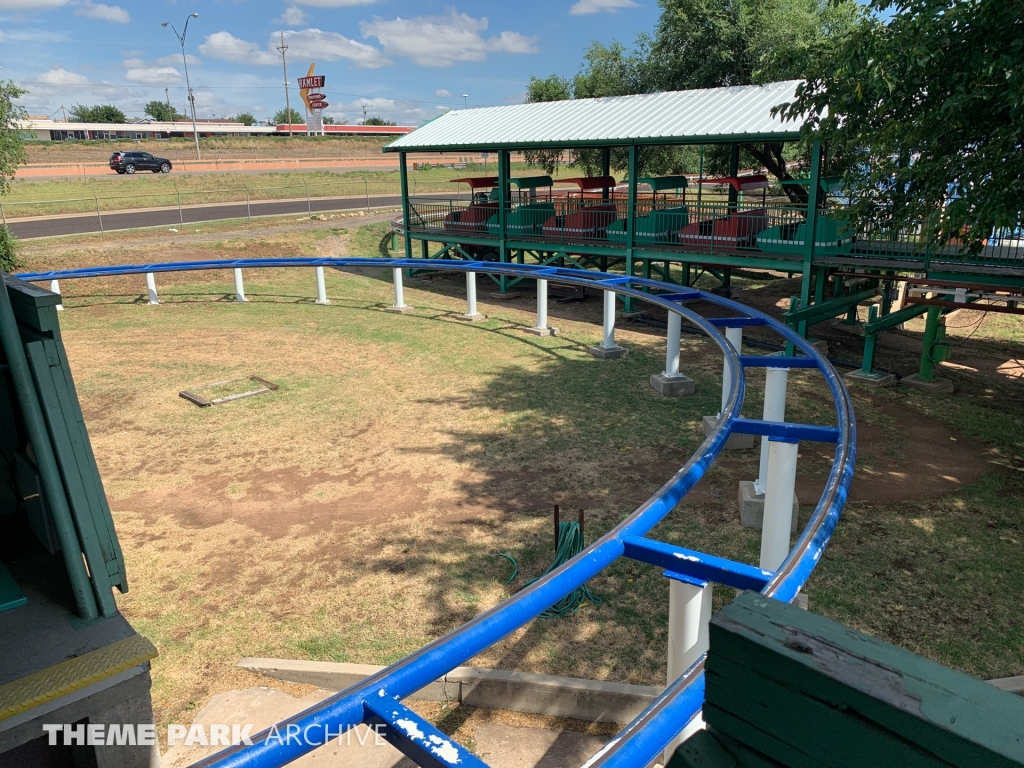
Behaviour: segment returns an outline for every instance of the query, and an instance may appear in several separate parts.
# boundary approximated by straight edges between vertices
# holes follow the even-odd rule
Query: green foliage
[[[20,264],[18,257],[19,243],[18,239],[14,236],[6,225],[0,225],[0,270],[9,273],[15,270]]]
[[[304,124],[305,120],[303,116],[298,113],[295,109],[290,109],[290,119],[289,117],[289,109],[281,109],[273,116],[273,122],[277,124]]]
[[[1014,227],[1020,224],[1024,181],[1024,0],[874,0],[870,8],[879,13],[896,11],[887,24],[867,17],[827,52],[820,49],[807,58],[806,81],[796,100],[782,111],[787,115],[809,114],[807,129],[848,154],[866,153],[872,160],[850,166],[845,180],[857,194],[850,215],[863,223],[883,217],[896,229],[931,220],[930,241],[939,244],[962,238],[976,251],[994,227]]]
[[[165,122],[172,122],[176,120],[182,120],[186,117],[180,114],[171,106],[164,102],[156,100],[152,100],[145,105],[144,109],[144,113],[155,120]]]
[[[332,117],[324,117],[323,120],[324,125],[331,125],[335,124],[335,119]]]
[[[13,103],[13,100],[26,93],[11,81],[0,81],[0,194],[6,194],[19,165],[27,161],[24,143],[19,131],[19,123],[26,118],[25,109]]]
[[[256,118],[250,113],[241,113],[232,118],[236,122],[241,123],[246,126],[252,126],[256,124]]]
[[[99,123],[122,124],[127,122],[127,117],[120,109],[112,105],[103,105],[87,106],[75,103],[68,111],[71,120],[76,122]]]
[[[382,118],[374,116],[375,117],[370,117],[364,120],[364,125],[387,126],[392,126],[398,124],[392,121],[388,121]]]
[[[589,45],[580,69],[571,82],[554,74],[545,79],[531,78],[526,101],[547,101],[565,98],[588,98],[749,84],[797,77],[810,53],[849,30],[863,16],[854,0],[659,0],[661,15],[653,36],[640,35],[631,50],[616,42],[606,45],[596,42]],[[645,147],[638,156],[639,175],[696,172],[699,166],[699,151],[692,147]],[[793,151],[777,143],[743,145],[740,167],[762,166],[779,179],[792,178],[786,163],[794,158]],[[706,172],[720,175],[729,171],[729,148],[724,146],[708,146],[704,166]],[[600,167],[600,150],[574,152],[574,164],[593,175]],[[611,167],[621,171],[628,165],[625,149],[612,150]],[[533,162],[551,160],[543,152]],[[803,198],[803,190],[797,189],[790,194]]]

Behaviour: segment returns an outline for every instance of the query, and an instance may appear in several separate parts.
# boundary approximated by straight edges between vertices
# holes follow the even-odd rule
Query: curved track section
[[[721,349],[730,373],[730,387],[718,426],[687,461],[664,485],[622,522],[567,563],[488,611],[367,679],[331,697],[277,727],[279,734],[296,734],[296,738],[267,738],[269,731],[252,738],[253,745],[232,747],[196,764],[195,768],[275,768],[286,764],[360,723],[383,724],[390,740],[422,766],[486,768],[486,764],[401,705],[401,700],[457,667],[524,624],[621,557],[629,557],[697,579],[760,592],[769,597],[791,603],[808,578],[825,549],[845,503],[852,478],[855,455],[855,422],[849,395],[835,369],[810,344],[781,323],[739,303],[701,291],[658,281],[576,269],[456,260],[305,258],[221,260],[100,267],[16,275],[26,281],[61,280],[148,273],[222,269],[327,267],[437,270],[510,275],[610,291],[658,306],[702,330]],[[833,465],[817,507],[780,568],[774,572],[654,541],[645,535],[675,507],[710,468],[732,432],[765,435],[785,441],[810,440],[836,443]],[[677,679],[652,705],[588,761],[584,768],[643,768],[651,763],[700,710],[704,698],[703,658]],[[836,413],[833,427],[757,421],[740,417],[745,391],[744,369],[753,367],[816,368],[829,388]],[[718,329],[751,325],[769,328],[797,351],[795,356],[745,356],[737,353]],[[706,319],[684,305],[695,300],[707,301],[733,313],[729,318]]]

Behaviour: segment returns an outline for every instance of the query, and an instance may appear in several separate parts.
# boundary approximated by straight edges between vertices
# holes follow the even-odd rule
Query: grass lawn
[[[240,656],[275,656],[384,664],[399,658],[506,597],[547,567],[552,553],[550,506],[586,510],[588,541],[608,530],[661,485],[701,442],[700,418],[718,409],[722,363],[711,342],[684,334],[684,369],[699,382],[693,398],[662,399],[646,383],[663,365],[663,332],[635,324],[621,327],[616,338],[631,351],[626,360],[599,361],[585,351],[600,338],[601,299],[550,306],[559,337],[539,339],[521,332],[533,322],[533,290],[510,302],[489,301],[487,279],[480,282],[482,324],[463,324],[462,276],[407,281],[406,301],[417,309],[404,317],[382,312],[393,298],[386,270],[326,273],[331,306],[316,306],[312,269],[246,272],[247,305],[234,304],[230,272],[157,276],[163,306],[145,306],[142,277],[62,284],[64,338],[127,562],[130,592],[118,599],[125,616],[161,650],[153,666],[157,719],[171,723],[218,691],[256,683],[233,665]],[[807,590],[813,610],[983,678],[1024,674],[1024,627],[1019,620],[1024,450],[1020,381],[961,390],[950,397],[901,390],[853,389],[859,434],[857,474],[847,511]],[[659,571],[622,559],[590,583],[603,602],[565,620],[533,622],[470,662],[476,665],[647,684],[663,684],[668,588]],[[238,225],[199,239],[164,240],[128,235],[25,248],[26,267],[289,254],[375,255],[384,224],[262,231]],[[759,534],[738,525],[736,483],[757,475],[757,451],[726,455],[652,536],[751,563],[757,561]],[[202,410],[178,396],[179,390],[253,373],[281,385],[279,391]],[[827,424],[832,413],[826,390],[811,373],[792,372],[788,419]],[[802,445],[798,490],[803,524],[820,494],[831,460],[826,448]],[[741,285],[763,305],[789,300],[788,280],[747,280]],[[999,322],[996,343],[1019,349],[1024,340],[1021,324]],[[746,416],[759,417],[763,376],[749,377]],[[521,575],[506,588],[509,565],[496,551],[517,557]],[[715,589],[716,608],[731,597],[730,589]],[[990,338],[984,325],[972,341]]]

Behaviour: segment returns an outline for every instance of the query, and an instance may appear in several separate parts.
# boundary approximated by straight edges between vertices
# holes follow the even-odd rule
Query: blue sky
[[[514,2],[447,2],[396,0],[158,0],[147,2],[102,3],[91,0],[0,0],[0,78],[11,79],[31,92],[20,101],[32,115],[50,115],[74,104],[114,103],[131,116],[141,116],[146,101],[163,98],[165,86],[179,111],[185,110],[186,94],[181,48],[170,28],[161,28],[161,21],[171,21],[180,31],[188,13],[200,13],[189,25],[186,41],[189,74],[200,117],[230,116],[247,110],[264,120],[285,105],[278,45],[284,31],[293,106],[298,104],[296,80],[315,61],[317,74],[326,75],[327,115],[349,122],[361,121],[364,104],[369,114],[415,125],[450,108],[462,106],[464,92],[470,107],[521,102],[530,74],[575,73],[584,49],[591,40],[632,42],[638,31],[652,32],[659,13],[655,0],[521,0]]]

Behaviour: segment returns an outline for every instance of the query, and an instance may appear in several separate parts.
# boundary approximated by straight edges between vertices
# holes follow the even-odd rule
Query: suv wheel
[[[160,172],[165,173],[169,173],[171,170],[171,166],[169,162],[165,162],[160,165]]]
[[[136,166],[130,163],[125,165],[124,172],[128,174],[134,174],[136,171]]]

